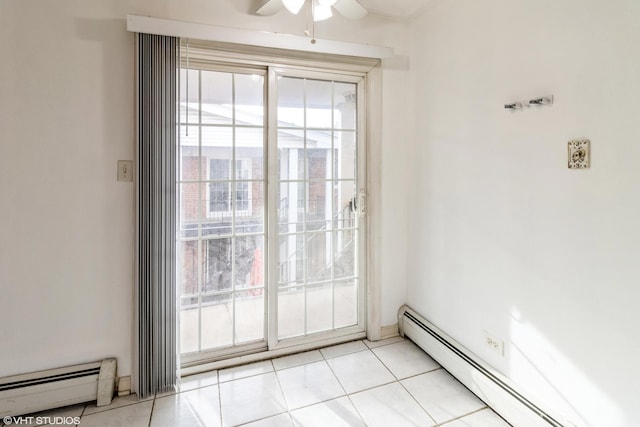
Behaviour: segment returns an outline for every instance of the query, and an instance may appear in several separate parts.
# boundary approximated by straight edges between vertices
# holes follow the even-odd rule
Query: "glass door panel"
[[[359,225],[355,202],[358,184],[356,83],[285,76],[278,76],[277,91],[277,118],[278,186],[278,223],[279,245],[277,253],[278,276],[278,340],[300,337],[357,325],[360,317],[359,308],[358,232]]]
[[[178,265],[179,269],[181,354],[212,351],[265,341],[265,202],[266,184],[264,178],[265,81],[263,72],[236,72],[189,69],[182,69],[180,97],[180,212]]]

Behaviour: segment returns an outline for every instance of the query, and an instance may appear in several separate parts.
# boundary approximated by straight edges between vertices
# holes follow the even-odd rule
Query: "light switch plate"
[[[119,182],[133,182],[133,161],[129,160],[118,160],[118,171],[117,178]]]
[[[586,139],[582,140],[574,140],[568,142],[568,169],[585,169],[590,167],[590,141]]]

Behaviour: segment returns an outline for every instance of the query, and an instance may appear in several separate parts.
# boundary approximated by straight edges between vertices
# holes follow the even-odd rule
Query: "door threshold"
[[[333,338],[329,338],[307,343],[296,344],[271,350],[260,351],[249,354],[240,355],[220,360],[196,362],[192,362],[187,365],[183,365],[180,370],[180,377],[184,377],[209,371],[223,369],[274,358],[312,350],[329,346],[366,338],[366,332],[362,331]]]

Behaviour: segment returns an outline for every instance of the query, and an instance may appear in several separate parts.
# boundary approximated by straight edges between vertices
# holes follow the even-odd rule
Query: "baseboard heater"
[[[46,410],[92,401],[97,401],[97,406],[104,406],[110,404],[114,393],[116,374],[116,359],[110,358],[101,361],[13,376],[0,378],[0,417],[24,415]]]
[[[406,305],[401,307],[398,313],[398,322],[400,335],[408,337],[502,417],[514,426],[521,427],[568,427],[574,425],[556,416],[551,415],[548,410],[533,402],[522,394],[510,380],[489,366],[476,356]]]

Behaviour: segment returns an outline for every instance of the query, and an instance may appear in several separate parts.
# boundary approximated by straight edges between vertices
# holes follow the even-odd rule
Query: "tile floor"
[[[348,426],[383,426],[509,427],[504,421],[412,342],[397,337],[380,342],[358,341],[243,366],[186,377],[176,393],[165,393],[139,402],[134,395],[115,399],[110,406],[98,408],[93,404],[75,406],[40,414],[51,417],[80,417],[80,427],[115,426],[139,427],[214,426],[241,426],[264,427],[309,426],[327,427]]]

